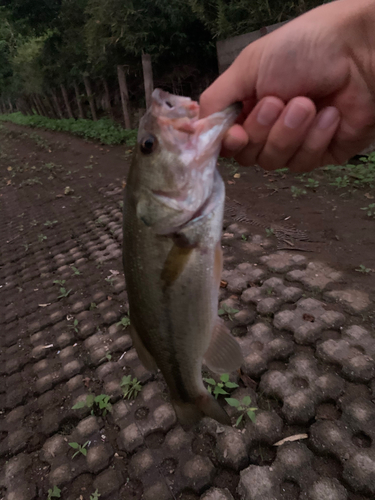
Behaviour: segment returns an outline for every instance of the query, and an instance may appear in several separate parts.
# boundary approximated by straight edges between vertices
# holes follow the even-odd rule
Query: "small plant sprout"
[[[218,315],[221,316],[227,314],[230,320],[233,321],[232,315],[233,315],[239,312],[239,310],[237,309],[232,308],[226,304],[224,303],[220,309],[218,311]]]
[[[277,169],[273,172],[281,175],[288,173],[287,172],[290,170],[287,168],[279,168],[281,169]]]
[[[100,363],[106,359],[107,361],[111,361],[112,357],[113,356],[109,353],[111,352],[107,352],[104,357],[99,360],[99,364]]]
[[[53,486],[53,488],[50,488],[48,491],[48,495],[47,500],[51,500],[54,498],[61,498],[61,494],[60,496],[61,490],[57,486]]]
[[[79,323],[77,319],[74,319],[73,324],[69,325],[69,328],[73,329],[77,334],[79,331],[78,323],[79,325]]]
[[[135,399],[140,392],[141,392],[142,388],[140,381],[135,377],[133,379],[131,375],[126,375],[128,376],[123,376],[120,385],[123,391],[123,398],[126,399]]]
[[[73,272],[73,276],[77,276],[82,274],[81,273],[78,268],[74,267],[76,266],[71,265],[71,268]]]
[[[333,182],[330,183],[331,185],[337,188],[344,188],[348,186],[350,182],[349,177],[346,175],[342,176],[339,176],[334,179]]]
[[[311,178],[307,178],[306,181],[305,187],[308,188],[315,189],[319,187],[319,181],[315,179]]]
[[[64,298],[68,297],[72,290],[73,289],[66,290],[66,288],[64,287],[60,287],[60,296],[59,294],[58,299],[63,298]]]
[[[250,407],[251,403],[251,399],[250,396],[245,396],[241,402],[234,398],[225,398],[226,401],[230,406],[235,407],[240,414],[236,421],[235,426],[238,427],[242,420],[245,414],[247,414],[251,421],[255,422],[256,417],[255,415],[256,407]]]
[[[53,283],[59,285],[60,287],[59,292],[60,290],[60,296],[59,294],[58,299],[68,297],[72,290],[72,289],[67,290],[64,286],[66,282],[65,280],[54,280]]]
[[[90,441],[86,441],[82,446],[78,443],[76,442],[70,442],[69,444],[73,449],[78,450],[73,454],[72,458],[76,458],[74,457],[81,453],[82,455],[87,456],[87,451],[86,447],[90,444]]]
[[[371,269],[366,267],[365,265],[361,264],[358,269],[357,267],[356,269],[354,270],[363,274],[368,274],[372,271]]]
[[[86,407],[91,408],[91,415],[106,416],[108,412],[111,412],[112,408],[110,401],[110,395],[103,394],[96,396],[89,394],[86,399],[75,404],[71,409],[81,409]]]
[[[90,495],[90,500],[99,500],[99,497],[101,497],[101,494],[100,494],[98,489],[96,489],[94,493]]]
[[[213,378],[206,378],[202,379],[208,384],[208,392],[214,395],[215,399],[217,399],[219,395],[226,395],[230,394],[224,389],[233,389],[239,387],[238,384],[229,381],[229,374],[222,374],[220,377],[220,382],[216,382]]]
[[[52,227],[54,225],[58,223],[58,221],[56,220],[52,220],[54,221],[47,220],[44,224],[44,226],[48,227]]]
[[[241,238],[244,242],[245,241],[247,240],[247,236],[243,234],[242,233]]]
[[[265,230],[266,234],[266,238],[267,237],[275,236],[273,235],[275,234],[273,228],[266,228]]]
[[[305,189],[299,188],[295,186],[291,186],[291,193],[293,198],[295,199],[301,196],[306,194],[307,192]]]
[[[375,203],[371,203],[367,207],[363,207],[360,209],[366,211],[367,216],[375,218]]]
[[[44,234],[39,234],[38,237],[38,242],[41,243],[47,239],[47,236],[43,235]]]
[[[105,281],[111,285],[112,287],[114,282],[114,281],[113,277],[109,277],[105,278]]]
[[[64,286],[64,285],[66,281],[64,280],[55,280],[54,279],[53,284],[56,284],[60,286]]]
[[[95,302],[91,302],[90,305],[89,310],[93,310],[97,308],[97,306]]]
[[[130,325],[130,318],[127,316],[123,316],[120,321],[115,325],[120,326],[121,326],[125,329],[126,327]]]

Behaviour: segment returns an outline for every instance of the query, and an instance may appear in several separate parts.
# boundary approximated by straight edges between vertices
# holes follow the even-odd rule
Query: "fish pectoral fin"
[[[157,372],[157,366],[155,361],[153,357],[147,349],[144,344],[142,340],[134,328],[131,324],[130,329],[130,334],[133,342],[133,346],[134,346],[137,352],[139,359],[146,369],[152,372]]]
[[[164,282],[164,286],[167,288],[171,286],[177,279],[181,274],[186,266],[192,252],[192,248],[180,247],[174,244],[171,249],[167,257],[162,270],[160,278]]]
[[[204,361],[208,368],[214,372],[219,374],[231,372],[239,368],[243,362],[243,357],[240,346],[236,340],[231,334],[220,318],[217,318],[217,321],[214,327],[209,347],[204,357]]]

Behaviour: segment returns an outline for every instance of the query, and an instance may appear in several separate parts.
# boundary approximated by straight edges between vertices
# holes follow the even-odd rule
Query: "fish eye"
[[[140,144],[140,149],[143,154],[148,155],[152,153],[153,153],[157,144],[157,140],[156,137],[151,134],[143,138]]]

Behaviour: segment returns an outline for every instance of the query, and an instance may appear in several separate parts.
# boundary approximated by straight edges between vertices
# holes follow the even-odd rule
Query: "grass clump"
[[[97,121],[85,119],[53,119],[38,115],[24,115],[19,112],[8,114],[0,115],[0,121],[8,121],[20,125],[46,129],[63,132],[68,132],[88,139],[97,140],[104,144],[118,144],[125,143],[129,146],[135,145],[137,133],[137,130],[128,130],[124,129],[108,118],[103,118]]]

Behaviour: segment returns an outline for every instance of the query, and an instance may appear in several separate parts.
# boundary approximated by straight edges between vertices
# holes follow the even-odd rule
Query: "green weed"
[[[86,448],[90,442],[91,441],[87,441],[81,446],[79,443],[75,442],[70,442],[69,444],[73,449],[78,450],[73,454],[72,458],[76,458],[74,457],[81,453],[82,455],[87,456],[87,450]]]
[[[375,203],[371,203],[366,207],[362,207],[361,210],[365,210],[367,215],[370,217],[375,217]]]
[[[58,223],[58,221],[56,220],[52,220],[54,221],[47,220],[44,224],[44,226],[49,227],[51,227]]]
[[[104,357],[99,360],[99,364],[100,363],[106,359],[108,360],[106,361],[111,361],[112,357],[113,356],[109,353],[111,352],[107,352]]]
[[[60,290],[60,294],[58,297],[58,299],[68,297],[72,290],[72,289],[67,290],[64,286],[66,280],[54,280],[53,283],[59,285],[60,287],[59,292]]]
[[[73,272],[73,276],[77,276],[82,274],[79,270],[79,269],[72,265],[71,264],[71,268]]]
[[[120,385],[123,391],[123,395],[124,399],[135,399],[140,392],[141,392],[142,388],[140,381],[135,377],[133,379],[131,375],[127,375],[129,376],[123,376]]]
[[[270,237],[275,235],[273,234],[275,234],[273,229],[271,228],[267,228],[265,229],[266,235],[266,237]]]
[[[344,188],[348,186],[350,182],[349,177],[346,175],[342,176],[338,176],[329,184],[337,188]]]
[[[366,266],[362,264],[359,266],[360,267],[354,270],[363,274],[369,274],[371,271],[371,269],[366,267]]]
[[[110,396],[103,394],[96,396],[89,394],[84,401],[80,401],[73,406],[72,409],[80,409],[86,407],[90,408],[92,415],[104,416],[112,410],[112,406],[110,402]]]
[[[57,486],[53,486],[53,488],[50,488],[48,491],[48,495],[47,500],[52,500],[52,498],[61,498],[61,494],[60,496],[61,490]]]
[[[47,236],[43,235],[44,234],[39,234],[38,237],[38,242],[41,243],[46,240],[47,240]]]
[[[126,327],[130,325],[130,318],[127,316],[125,316],[121,318],[121,319],[117,324],[117,326],[121,326],[125,329]]]
[[[94,302],[90,303],[90,305],[89,310],[93,310],[97,308],[97,306],[95,302]]]
[[[66,290],[65,287],[61,287],[59,291],[60,291],[60,296],[59,294],[58,299],[63,298],[65,298],[69,296],[72,290],[73,289]]]
[[[311,178],[307,178],[305,186],[307,188],[315,189],[319,187],[319,181],[315,179]]]
[[[100,494],[98,489],[96,489],[94,493],[90,495],[90,500],[99,500],[99,497],[102,495]]]
[[[238,384],[229,381],[229,374],[222,374],[220,377],[220,382],[216,382],[213,378],[202,378],[208,385],[208,392],[214,395],[216,400],[219,395],[226,395],[230,394],[224,389],[231,389],[239,387]]]
[[[227,314],[230,320],[233,321],[233,319],[232,315],[233,315],[239,312],[239,310],[230,307],[224,303],[220,309],[218,311],[218,315],[221,316],[222,316]]]
[[[291,193],[293,198],[295,199],[304,195],[308,193],[307,192],[305,189],[299,188],[296,186],[291,186]]]
[[[20,187],[27,186],[31,186],[36,184],[40,184],[41,185],[42,183],[40,179],[41,178],[36,177],[34,178],[30,178],[25,180],[20,183]]]
[[[0,121],[9,121],[16,124],[58,131],[68,132],[88,139],[97,140],[104,144],[117,144],[126,143],[128,147],[136,145],[137,130],[126,130],[122,128],[109,119],[105,118],[99,120],[95,122],[87,119],[53,119],[38,115],[26,116],[19,112],[0,116]],[[40,145],[47,148],[49,146],[43,141]]]
[[[77,319],[74,319],[73,324],[69,325],[69,328],[73,329],[77,334],[79,331],[78,325],[79,323]]]
[[[234,398],[225,398],[226,401],[230,406],[235,407],[240,414],[236,421],[235,425],[237,428],[246,414],[253,423],[256,419],[255,412],[258,409],[255,407],[250,407],[251,403],[251,399],[250,396],[245,396],[241,402]]]

